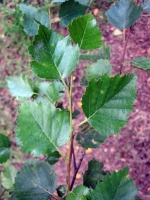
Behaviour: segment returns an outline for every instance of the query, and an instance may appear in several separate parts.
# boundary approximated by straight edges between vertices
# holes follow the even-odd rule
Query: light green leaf
[[[16,131],[17,137],[21,140],[22,144],[22,150],[33,155],[38,156],[51,153],[51,151],[55,150],[59,151],[58,147],[64,145],[69,139],[70,126],[69,125],[69,115],[67,111],[63,110],[56,109],[52,104],[46,104],[38,103],[35,101],[28,101],[24,100],[21,105],[19,113],[19,116],[17,120],[18,127]]]
[[[40,23],[48,28],[50,27],[50,19],[48,14],[44,12],[40,9],[38,9],[34,7],[25,5],[26,4],[20,4],[20,8],[21,10],[24,14],[23,18],[24,20],[24,24],[23,22],[24,27],[24,31],[31,36],[33,36],[37,34],[38,34],[39,24],[38,25],[37,21],[40,22]]]
[[[91,2],[91,0],[74,0],[76,1],[83,5],[88,6],[89,6],[89,5]]]
[[[18,100],[18,97],[23,97],[30,98],[34,93],[34,89],[30,80],[30,79],[24,76],[12,76],[10,77],[9,77],[6,79],[9,89],[13,96],[15,96]]]
[[[144,70],[148,72],[150,72],[150,58],[147,58],[144,57],[140,58],[134,58],[131,62],[132,65],[136,67]]]
[[[71,46],[69,37],[68,36],[64,38],[60,35],[52,30],[48,30],[47,28],[42,25],[40,25],[38,33],[38,35],[36,35],[32,46],[29,47],[29,51],[34,60],[30,62],[33,72],[38,76],[42,78],[51,79],[59,79],[67,77],[75,68],[77,66],[79,55],[79,50],[78,45],[74,46]]]
[[[5,162],[9,159],[10,155],[10,153],[11,149],[10,151],[11,142],[10,142],[8,137],[2,134],[0,134],[0,163],[4,163]]]
[[[88,74],[87,79],[88,81],[92,79],[92,78],[97,79],[102,75],[106,73],[109,75],[110,75],[112,71],[112,67],[109,60],[105,60],[101,59],[96,62],[98,63],[95,63],[88,67],[87,68],[86,70]]]
[[[41,95],[45,95],[47,99],[48,98],[49,99],[51,103],[55,104],[59,102],[64,96],[65,87],[64,86],[60,81],[54,81],[51,83],[45,82],[41,82],[39,85],[39,89],[38,93]],[[48,103],[48,100],[40,96],[39,95],[36,99],[37,102],[43,102]]]
[[[66,200],[86,200],[87,198],[86,197],[89,193],[89,188],[86,187],[82,185],[78,185],[74,190],[70,192],[70,193],[66,198]]]
[[[87,61],[85,60],[90,61],[88,60],[92,61],[96,61],[100,59],[104,59],[109,60],[110,58],[110,47],[104,44],[102,44],[98,53],[96,54],[90,54],[92,53],[88,54],[80,54],[79,60],[80,58],[80,60],[84,60]]]
[[[21,170],[17,175],[15,179],[15,183],[14,185],[15,189],[14,192],[17,199],[18,200],[31,200],[29,199],[35,200],[39,199],[40,200],[48,200],[56,188],[56,177],[54,169],[55,168],[47,163],[39,161],[32,161],[34,160],[31,161],[24,164]]]
[[[106,13],[107,18],[109,23],[110,23],[114,26],[120,29],[124,29],[128,28],[136,22],[136,21],[140,16],[142,12],[142,7],[138,5],[133,5],[134,0],[120,0],[113,4],[112,4],[108,11]]]
[[[13,185],[15,182],[15,177],[17,173],[17,170],[13,165],[7,164],[4,168],[1,174],[2,184],[4,188],[9,190],[12,191],[13,191],[14,187]]]
[[[144,12],[149,13],[150,13],[150,0],[144,0],[142,4],[141,4],[143,8]]]
[[[90,188],[95,189],[96,186],[99,181],[102,181],[107,173],[102,171],[103,165],[103,163],[101,163],[98,161],[94,159],[92,161],[91,159],[88,163],[88,168],[85,172],[83,176],[83,183],[86,187]]]
[[[98,133],[98,132],[91,128],[91,129],[83,131],[82,133],[78,133],[76,139],[79,144],[84,148],[86,149],[91,148],[98,148],[102,142],[103,143],[106,139],[107,138],[103,135]]]
[[[94,191],[92,191],[90,196],[90,200],[99,200],[97,199],[106,200],[131,200],[135,199],[137,193],[137,189],[132,179],[128,178],[127,177],[128,173],[128,169],[127,167],[119,171],[109,175],[106,175],[103,182],[99,182],[96,187]]]
[[[98,132],[106,135],[111,134],[118,133],[121,127],[123,127],[127,122],[127,117],[132,110],[133,110],[133,106],[132,105],[135,99],[136,89],[135,87],[136,83],[136,76],[132,74],[126,75],[121,77],[119,74],[113,77],[110,77],[106,74],[102,75],[99,80],[95,80],[93,79],[90,81],[85,93],[83,97],[82,98],[82,108],[87,118],[87,120]]]
[[[67,1],[61,4],[61,6],[59,11],[59,15],[61,22],[60,20],[60,25],[64,27],[68,26],[68,23],[69,25],[72,21],[72,20],[79,16],[84,15],[85,12],[88,7],[80,4],[79,3],[74,1],[75,0],[70,0],[68,1]]]
[[[75,19],[73,21],[68,27],[69,33],[72,39],[75,43],[79,45],[80,48],[86,50],[95,49],[100,47],[102,43],[101,35],[102,37],[102,35],[97,24],[96,25],[96,21],[92,15],[93,14],[89,14],[82,16]]]

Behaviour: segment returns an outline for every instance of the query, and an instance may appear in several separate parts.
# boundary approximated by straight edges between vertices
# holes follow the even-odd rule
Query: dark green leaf
[[[50,27],[50,19],[48,14],[44,12],[40,9],[38,9],[34,7],[25,5],[26,4],[20,4],[20,8],[21,10],[24,14],[24,24],[23,22],[24,27],[24,31],[31,36],[33,36],[37,34],[38,33],[39,25],[37,22],[37,21],[40,22],[40,23],[48,28]]]
[[[120,29],[124,29],[128,28],[136,22],[136,21],[140,16],[142,12],[142,7],[138,5],[133,5],[133,0],[120,0],[113,4],[112,4],[108,11],[106,13],[107,18],[109,23],[110,23],[114,26]]]
[[[37,96],[36,101],[39,102],[44,102],[48,103],[48,99],[51,103],[55,104],[59,102],[64,96],[65,87],[64,86],[60,81],[54,81],[51,83],[45,82],[41,82],[39,85],[39,89],[38,93],[41,95],[45,95],[46,99],[40,96]]]
[[[49,153],[47,158],[46,159],[46,160],[49,164],[54,165],[57,161],[58,163],[59,159],[61,156],[58,151],[51,151],[53,152]]]
[[[15,182],[15,177],[17,173],[17,170],[13,165],[7,164],[4,168],[2,172],[1,171],[1,176],[2,184],[4,188],[9,190],[12,191],[13,191],[14,187],[13,185]]]
[[[17,135],[17,137],[21,140],[22,144],[22,150],[28,153],[33,154],[36,156],[38,156],[51,153],[52,150],[56,150],[59,151],[58,147],[64,145],[69,139],[70,126],[69,125],[69,115],[67,111],[63,110],[56,109],[52,104],[44,104],[38,103],[35,101],[28,101],[22,100],[21,109],[20,107],[19,116],[17,120],[18,126],[18,127],[16,131]]]
[[[13,96],[15,96],[18,100],[18,97],[23,97],[30,98],[34,93],[34,89],[31,82],[29,78],[22,76],[12,76],[10,77],[9,77],[6,79],[9,89]]]
[[[71,46],[69,37],[68,36],[64,38],[60,35],[52,30],[48,30],[47,28],[42,25],[40,25],[38,33],[38,35],[36,35],[32,46],[29,47],[29,51],[34,60],[32,61],[31,62],[31,67],[34,73],[38,76],[42,78],[51,79],[59,79],[67,77],[75,68],[77,66],[79,55],[79,50],[78,45],[75,46]]]
[[[60,20],[60,25],[64,27],[71,23],[73,19],[74,19],[79,16],[84,15],[85,12],[87,8],[87,6],[82,5],[77,2],[74,1],[74,0],[71,0],[67,1],[61,4],[61,6],[59,11],[59,15],[61,22]]]
[[[150,58],[147,58],[144,57],[140,58],[134,58],[131,62],[132,65],[136,67],[144,70],[148,72],[150,72]]]
[[[88,162],[88,170],[86,170],[83,176],[83,183],[86,187],[94,189],[96,186],[98,182],[98,181],[102,181],[104,178],[105,174],[102,170],[103,166],[103,164],[94,159]]]
[[[137,189],[132,180],[133,179],[127,178],[128,172],[128,168],[125,168],[121,170],[110,175],[106,175],[103,181],[98,183],[94,191],[92,191],[90,196],[90,200],[99,200],[97,199],[106,200],[132,200],[136,197],[137,191]]]
[[[82,108],[87,118],[87,121],[100,133],[107,135],[107,134],[111,134],[118,133],[120,128],[124,126],[127,122],[127,117],[132,110],[133,110],[133,106],[132,105],[135,99],[136,89],[135,87],[136,83],[136,76],[133,74],[126,75],[121,77],[119,74],[113,77],[110,77],[106,74],[102,75],[99,80],[95,80],[93,79],[90,81],[85,93],[83,97],[82,98]]]
[[[9,159],[10,155],[10,150],[11,142],[10,142],[8,137],[2,134],[0,134],[0,163],[4,163],[5,162]]]
[[[81,133],[78,133],[77,137],[76,138],[77,142],[84,148],[86,149],[91,148],[98,148],[102,142],[103,143],[106,139],[106,137],[104,135],[100,134],[92,128],[89,130],[87,130]]]
[[[35,200],[39,199],[40,200],[48,200],[56,188],[56,177],[54,169],[54,167],[45,162],[35,161],[31,161],[24,164],[21,170],[21,172],[17,173],[14,186],[15,188],[14,192],[16,196],[17,200],[31,200],[29,199]]]
[[[70,193],[66,198],[66,200],[87,200],[86,196],[89,194],[89,188],[86,187],[82,185],[78,185],[74,190],[70,192]]]
[[[62,197],[66,194],[67,190],[67,186],[63,185],[60,185],[57,189],[57,193],[59,197]]]
[[[112,71],[112,67],[109,60],[105,60],[101,59],[99,60],[95,63],[88,67],[86,70],[88,74],[87,79],[88,81],[92,79],[92,78],[97,79],[99,79],[100,76],[107,73],[109,75],[110,75]]]
[[[80,111],[78,110],[74,110],[74,112],[72,114],[72,118],[75,119],[80,113]]]
[[[88,84],[87,77],[85,76],[83,76],[80,83],[81,86],[87,86]]]
[[[144,12],[149,13],[150,13],[150,0],[144,0],[142,4],[142,5]]]
[[[102,36],[98,26],[96,23],[96,21],[92,15],[93,14],[88,14],[83,16],[82,16],[75,19],[73,21],[68,27],[69,33],[73,41],[77,44],[78,44],[81,49],[87,50],[99,48],[101,46],[102,42],[101,36]]]

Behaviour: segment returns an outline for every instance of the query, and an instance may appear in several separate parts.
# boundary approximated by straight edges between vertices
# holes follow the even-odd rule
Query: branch
[[[79,163],[75,171],[74,170],[74,175],[71,183],[70,190],[72,190],[76,177],[76,176],[78,172],[82,162],[85,155],[85,150],[82,154],[82,156],[79,161]]]
[[[121,63],[120,70],[120,75],[122,73],[123,63],[125,56],[127,45],[129,40],[130,32],[130,27],[129,30],[128,28],[129,32],[126,40],[125,43],[122,56],[120,63]]]
[[[0,194],[0,198],[4,195],[7,190],[6,189]]]

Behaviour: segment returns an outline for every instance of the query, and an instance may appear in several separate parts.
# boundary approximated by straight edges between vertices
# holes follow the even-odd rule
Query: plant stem
[[[5,194],[6,190],[6,189],[0,194],[0,198]]]
[[[70,83],[70,90],[68,94],[69,99],[69,103],[70,119],[70,134],[69,149],[68,156],[67,171],[67,179],[68,189],[68,193],[70,190],[70,168],[71,164],[72,150],[73,137],[73,133],[72,118],[72,94],[73,78],[73,73],[71,74]]]
[[[78,166],[76,167],[74,171],[74,175],[71,183],[70,190],[72,190],[76,177],[76,176],[78,172],[82,162],[85,155],[85,151],[84,151],[81,158],[80,158]]]
[[[62,200],[64,199],[53,194],[52,197],[53,198],[57,200]]]
[[[88,121],[88,119],[86,119],[84,120],[75,126],[76,127],[78,127],[82,125]]]
[[[121,63],[120,68],[120,75],[122,72],[123,67],[123,63],[125,56],[126,50],[129,39],[130,33],[130,29],[129,27],[129,32],[126,40],[125,43],[122,56],[120,63]]]

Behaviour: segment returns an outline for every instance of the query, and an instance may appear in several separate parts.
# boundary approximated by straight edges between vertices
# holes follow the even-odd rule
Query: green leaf
[[[104,44],[103,44],[100,49],[97,55],[99,56],[99,59],[103,59],[110,60],[110,47]]]
[[[21,10],[24,14],[23,18],[24,20],[24,24],[23,22],[24,27],[24,31],[31,36],[33,36],[37,34],[38,33],[39,25],[37,22],[37,21],[40,22],[40,23],[48,28],[50,27],[50,19],[48,14],[44,12],[40,9],[38,9],[34,7],[25,5],[26,4],[20,4],[20,8]]]
[[[74,190],[70,192],[70,193],[66,198],[66,200],[86,200],[87,198],[86,197],[89,193],[89,188],[86,187],[82,185],[78,185]]]
[[[92,15],[93,14],[89,14],[82,16],[75,19],[73,21],[68,27],[69,33],[72,39],[75,43],[79,45],[80,48],[86,50],[95,49],[100,47],[102,43],[101,35],[102,37],[102,35],[97,24],[96,25],[96,21]]]
[[[77,66],[79,55],[79,50],[78,45],[74,46],[71,46],[69,37],[68,36],[64,38],[60,35],[52,30],[48,30],[47,28],[42,25],[40,25],[38,33],[38,35],[36,35],[32,46],[29,47],[29,52],[33,58],[34,60],[30,63],[33,71],[36,75],[42,78],[51,79],[59,79],[67,77],[75,68]]]
[[[106,200],[132,200],[136,197],[137,191],[137,189],[132,180],[133,179],[127,178],[128,172],[128,168],[125,168],[121,170],[110,175],[106,175],[104,181],[98,183],[94,191],[92,191],[90,196],[90,200],[99,200],[97,199]]]
[[[11,142],[10,142],[8,137],[2,134],[0,134],[0,163],[4,163],[5,162],[9,159],[10,155],[10,153],[11,149],[10,151]]]
[[[99,80],[92,79],[89,83],[89,84],[83,97],[82,98],[82,108],[87,118],[87,120],[98,132],[106,135],[111,134],[118,133],[120,128],[124,126],[127,122],[127,117],[129,113],[133,110],[133,106],[132,105],[135,99],[136,89],[135,87],[136,83],[136,76],[133,74],[125,75],[121,77],[119,74],[113,77],[108,77],[108,74],[103,74],[105,75],[101,76]]]
[[[69,25],[72,21],[72,20],[79,16],[84,15],[85,12],[87,8],[87,6],[82,5],[77,2],[74,1],[74,0],[71,0],[67,1],[61,4],[61,6],[59,11],[59,15],[61,22],[60,20],[60,25],[64,27],[68,26],[68,23]]]
[[[78,2],[83,5],[88,6],[89,6],[89,5],[91,1],[92,0],[75,0]]]
[[[142,4],[141,4],[143,8],[144,12],[149,13],[150,13],[150,0],[144,0]]]
[[[8,190],[13,191],[14,187],[13,184],[15,183],[15,179],[17,172],[17,170],[13,165],[7,164],[4,168],[1,174],[2,184],[4,188]]]
[[[114,4],[112,4],[108,11],[106,13],[107,18],[108,22],[112,24],[114,26],[120,29],[124,29],[128,28],[136,22],[136,21],[140,16],[142,12],[142,7],[138,5],[133,5],[133,0],[121,0],[119,1],[118,1]]]
[[[35,101],[24,101],[26,100],[22,101],[21,107],[19,112],[19,116],[17,120],[18,127],[16,131],[17,137],[21,140],[22,144],[22,150],[33,155],[38,156],[51,153],[51,151],[55,150],[59,151],[58,147],[64,145],[69,139],[70,126],[69,123],[69,115],[67,111],[63,110],[57,109],[51,104],[46,104],[38,103]]]
[[[51,83],[45,82],[41,82],[39,85],[39,89],[38,93],[41,95],[45,95],[49,100],[50,102],[51,100],[51,103],[55,104],[59,102],[64,96],[65,87],[64,86],[60,81],[54,81]],[[44,102],[48,103],[48,100],[47,100],[40,96],[37,96],[36,101],[39,102]]]
[[[106,44],[102,44],[102,46],[100,48],[99,52],[96,54],[90,54],[92,53],[88,54],[80,54],[79,60],[80,58],[80,60],[91,61],[96,61],[100,59],[104,59],[109,60],[110,58],[110,47],[105,45]]]
[[[77,110],[73,110],[75,111],[72,113],[72,118],[75,119],[80,113],[80,111],[76,109]]]
[[[53,152],[49,153],[47,159],[46,157],[46,161],[50,164],[53,165],[59,161],[59,159],[61,156],[58,151],[51,151]]]
[[[6,79],[9,89],[13,96],[15,96],[18,100],[18,97],[23,97],[30,98],[34,93],[34,89],[30,80],[30,79],[24,76],[12,76],[10,77],[9,77]]]
[[[147,58],[144,57],[140,58],[134,58],[131,62],[132,65],[136,67],[144,70],[148,72],[150,72],[150,58]]]
[[[66,194],[68,187],[64,185],[60,185],[57,189],[57,193],[59,197],[62,197]]]
[[[84,148],[86,149],[91,148],[98,148],[102,142],[103,143],[106,139],[106,137],[105,136],[98,133],[98,132],[91,128],[90,130],[87,130],[81,133],[78,133],[77,137],[76,138],[77,142]]]
[[[47,163],[39,161],[33,161],[33,160],[24,164],[20,172],[19,173],[18,172],[16,177],[14,186],[15,188],[14,192],[17,199],[18,200],[28,200],[30,199],[35,200],[39,199],[44,200],[48,200],[56,188],[56,177],[54,169],[55,168]]]
[[[88,162],[88,170],[86,170],[83,176],[83,185],[87,186],[86,187],[94,189],[96,186],[98,182],[98,181],[102,181],[104,178],[105,174],[102,170],[103,166],[103,164],[94,159]]]
[[[87,68],[86,70],[88,74],[87,79],[88,81],[92,79],[92,78],[97,79],[102,75],[106,73],[109,75],[110,75],[112,71],[112,67],[109,60],[105,60],[101,59],[99,60],[95,63],[88,67]]]

